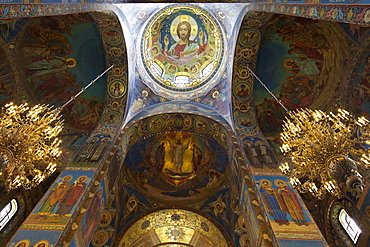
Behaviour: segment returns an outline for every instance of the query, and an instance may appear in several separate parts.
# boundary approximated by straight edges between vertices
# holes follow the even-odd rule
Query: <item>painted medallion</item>
[[[144,66],[151,77],[157,83],[163,87],[172,91],[184,92],[199,88],[211,80],[220,66],[223,53],[223,42],[222,33],[216,20],[203,10],[190,6],[178,6],[166,8],[151,19],[145,29],[142,41],[141,53]]]

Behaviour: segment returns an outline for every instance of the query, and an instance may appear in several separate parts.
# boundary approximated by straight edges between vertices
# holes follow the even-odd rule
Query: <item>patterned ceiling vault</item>
[[[279,133],[286,113],[255,79],[248,68],[252,69],[289,110],[305,107],[327,110],[343,107],[357,114],[370,115],[369,28],[354,23],[369,24],[367,7],[340,7],[303,4],[295,7],[291,4],[209,3],[166,4],[160,0],[150,3],[84,4],[43,4],[0,6],[0,24],[0,105],[11,101],[49,104],[60,106],[109,66],[115,66],[63,110],[66,129],[60,136],[64,150],[59,174],[39,201],[16,194],[23,214],[15,216],[17,220],[27,214],[23,223],[12,221],[3,231],[12,233],[4,237],[11,247],[53,247],[202,246],[226,247],[271,246],[343,246],[351,241],[335,219],[341,208],[348,208],[348,214],[358,219],[364,239],[370,234],[370,197],[368,186],[360,198],[349,193],[340,200],[326,198],[320,203],[307,197],[302,200],[279,170]],[[368,185],[370,181],[367,171],[361,171]],[[254,9],[269,10],[255,13]],[[320,231],[327,236],[327,244]]]

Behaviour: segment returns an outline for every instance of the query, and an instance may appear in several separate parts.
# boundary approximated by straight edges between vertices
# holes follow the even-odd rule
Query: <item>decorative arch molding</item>
[[[125,120],[126,124],[122,127],[126,127],[129,125],[126,123],[130,122],[131,125],[147,117],[152,116],[159,115],[165,113],[185,113],[203,116],[207,116],[207,118],[212,119],[231,131],[232,131],[232,124],[225,118],[218,113],[214,110],[202,104],[193,102],[175,101],[168,101],[150,106],[137,114],[133,117]]]
[[[232,142],[231,137],[233,130],[227,121],[214,111],[206,108],[201,105],[189,102],[185,104],[181,102],[173,101],[168,103],[164,103],[158,106],[150,107],[146,110],[141,112],[135,118],[130,120],[130,123],[123,128],[118,138],[123,140],[127,149],[139,140],[147,137],[170,131],[183,131],[192,132],[206,137],[210,137],[216,140],[223,146],[230,146]]]
[[[143,216],[127,228],[123,229],[114,242],[115,246],[166,246],[166,244],[180,244],[180,246],[215,246],[225,247],[232,246],[231,241],[227,235],[218,224],[204,215],[204,216],[196,212],[184,209],[174,208],[176,209],[160,209]]]
[[[302,17],[307,18],[318,19],[331,21],[344,22],[353,24],[370,25],[370,20],[368,16],[370,12],[370,8],[366,5],[351,5],[347,4],[339,6],[327,4],[323,5],[318,4],[312,5],[314,4],[299,4],[295,5],[289,4],[252,4],[252,9],[256,11],[260,11],[272,13],[283,14]]]
[[[249,5],[251,10],[274,13],[293,15],[302,17],[345,22],[349,23],[366,25],[370,25],[370,19],[367,17],[370,9],[368,5],[350,4],[344,4],[340,6],[332,4],[301,4],[257,3],[245,3]],[[80,3],[68,4],[68,9],[64,3],[54,3],[52,4],[16,4],[8,5],[4,4],[0,7],[1,19],[5,19],[40,16],[47,16],[65,14],[113,9],[116,7],[107,4],[88,4]],[[133,3],[138,1],[127,1],[127,3]],[[165,2],[161,0],[159,1],[152,1],[154,2]]]
[[[261,13],[250,11],[245,14],[245,15],[238,33],[237,40],[235,47],[235,54],[233,67],[232,90],[232,94],[233,116],[236,128],[241,134],[240,139],[243,139],[248,136],[253,136],[257,135],[262,137],[262,133],[258,133],[259,128],[256,119],[253,99],[254,79],[253,75],[249,72],[248,67],[252,70],[255,70],[258,54],[258,50],[267,24],[273,15],[268,13]]]

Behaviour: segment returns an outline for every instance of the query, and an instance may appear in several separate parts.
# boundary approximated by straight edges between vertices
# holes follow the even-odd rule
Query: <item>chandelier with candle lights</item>
[[[251,73],[288,114],[282,128],[281,139],[282,143],[281,150],[284,156],[279,168],[289,179],[293,187],[300,193],[309,193],[319,199],[323,199],[327,192],[339,198],[347,191],[349,191],[356,196],[361,194],[365,186],[364,180],[359,172],[359,167],[370,169],[370,151],[361,147],[370,145],[370,123],[364,116],[356,119],[347,111],[340,109],[335,113],[326,113],[320,110],[302,109],[293,111],[289,111],[281,102],[267,87],[250,68],[248,68]],[[360,130],[361,138],[356,137]]]
[[[58,147],[61,141],[56,138],[63,128],[63,122],[61,118],[60,110],[52,110],[48,105],[37,105],[30,107],[26,104],[22,104],[18,106],[12,103],[8,103],[3,109],[1,114],[0,129],[0,174],[6,186],[7,190],[12,190],[21,186],[27,189],[36,186],[56,170],[56,159],[60,156],[61,152]]]
[[[63,128],[63,122],[61,113],[64,107],[71,102],[114,66],[112,65],[74,96],[73,96],[62,106],[58,108],[47,105],[36,105],[31,107],[27,104],[16,105],[12,102],[6,105],[0,111],[0,185],[4,186],[9,191],[21,187],[25,189],[30,189],[37,186],[57,169],[57,159],[62,153],[59,147],[61,141],[57,137]]]
[[[358,170],[359,166],[369,169],[370,159],[369,151],[358,146],[361,144],[367,145],[369,134],[369,121],[363,117],[356,119],[347,111],[339,109],[335,115],[332,111],[328,114],[319,110],[302,109],[290,113],[290,115],[284,123],[281,138],[282,143],[281,150],[284,156],[284,160],[279,167],[283,173],[289,177],[290,182],[296,190],[302,193],[310,192],[315,197],[319,199],[323,199],[327,191],[336,197],[341,197],[345,191],[350,191],[356,195],[361,194],[365,186],[364,181]],[[358,139],[356,135],[359,128],[363,130],[362,138]]]

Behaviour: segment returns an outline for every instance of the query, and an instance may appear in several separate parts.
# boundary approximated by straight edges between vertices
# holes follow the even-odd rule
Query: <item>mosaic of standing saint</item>
[[[200,87],[210,81],[219,68],[223,54],[223,40],[219,25],[214,19],[203,10],[189,6],[178,6],[165,9],[151,19],[145,29],[142,41],[142,58],[145,67],[152,79],[164,88],[176,91],[189,91]]]

